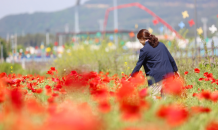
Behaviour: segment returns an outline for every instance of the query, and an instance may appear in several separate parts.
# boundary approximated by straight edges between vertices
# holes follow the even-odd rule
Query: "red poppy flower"
[[[47,100],[50,104],[54,103],[54,97],[52,96],[47,99]]]
[[[43,89],[41,88],[37,89],[36,88],[36,93],[40,93],[38,94],[42,93]]]
[[[109,102],[105,100],[106,101],[100,101],[98,107],[100,111],[104,113],[108,113],[110,111],[111,107]]]
[[[200,95],[200,97],[201,97],[208,100],[209,98],[210,100],[211,94],[209,91],[202,91]]]
[[[95,99],[103,99],[107,98],[109,94],[107,88],[105,87],[106,88],[101,87],[103,88],[99,88],[93,89],[95,88],[90,89],[90,93],[94,96]]]
[[[47,129],[56,130],[100,130],[104,129],[102,124],[100,120],[95,116],[87,105],[72,106],[72,105],[72,103],[67,103],[71,105],[64,104],[62,105],[63,107],[61,110],[57,111],[54,105],[48,105],[52,107],[54,107],[49,109],[51,114],[50,115],[45,122],[44,126],[43,127],[44,129],[42,130],[49,130]]]
[[[197,113],[208,113],[212,110],[211,109],[207,107],[195,106],[193,107],[191,107],[192,112]]]
[[[122,118],[125,120],[136,120],[140,118],[141,116],[141,114],[142,110],[149,107],[149,105],[146,101],[142,100],[133,101],[126,99],[124,101],[123,99],[120,103],[120,109],[122,114]]]
[[[55,67],[51,67],[51,69],[50,67],[51,71],[56,71]]]
[[[185,122],[188,119],[189,115],[188,111],[184,108],[180,106],[176,105],[170,105],[168,106],[161,106],[159,110],[158,110],[156,114],[157,114],[158,117],[166,119],[167,123],[172,126],[176,126],[181,124]]]
[[[139,94],[140,98],[143,98],[147,96],[148,95],[147,90],[147,88],[143,88],[145,89],[140,90]]]
[[[75,71],[71,71],[72,76],[73,75],[77,75],[77,72]]]
[[[194,69],[195,73],[200,73],[200,69],[196,68]]]
[[[188,73],[188,71],[186,71],[185,70],[184,75],[187,75]]]
[[[177,96],[180,96],[182,94],[183,90],[182,87],[183,89],[184,84],[183,80],[181,78],[177,78],[170,77],[166,78],[163,82],[163,92],[169,94]]]
[[[184,89],[192,89],[193,87],[193,85],[188,85],[184,87],[182,88]]]
[[[212,101],[217,102],[218,98],[218,91],[214,91],[216,92],[211,93],[210,98]]]
[[[206,130],[218,130],[218,122],[213,121],[211,122],[207,125]]]
[[[53,93],[52,96],[54,97],[56,97],[60,94],[56,93]]]
[[[15,109],[20,110],[23,105],[23,96],[20,90],[16,88],[16,89],[11,90],[10,95],[11,101]]]
[[[205,72],[205,73],[203,74],[206,78],[208,74],[208,72]]]
[[[3,73],[0,73],[0,79],[6,76],[7,75],[4,71]]]
[[[5,95],[1,90],[0,95],[0,103],[4,102],[5,98]]]
[[[134,88],[129,82],[125,81],[122,83],[122,87],[118,90],[117,95],[119,98],[125,98],[132,95],[134,91]]]
[[[48,70],[46,74],[53,75],[54,74],[50,69],[49,72]]]
[[[195,93],[192,93],[194,94],[191,96],[195,97],[199,94]]]
[[[199,78],[199,82],[200,81],[204,80],[204,78]]]

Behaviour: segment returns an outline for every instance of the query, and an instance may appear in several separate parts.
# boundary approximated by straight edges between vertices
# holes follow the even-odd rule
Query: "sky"
[[[1,5],[0,8],[0,19],[4,17],[5,16],[13,14],[27,13],[42,12],[51,12],[61,10],[66,8],[71,7],[76,4],[76,0],[0,0]],[[84,3],[89,0],[81,0],[81,3]]]

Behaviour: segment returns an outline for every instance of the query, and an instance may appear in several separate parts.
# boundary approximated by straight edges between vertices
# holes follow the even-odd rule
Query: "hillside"
[[[8,33],[11,34],[16,32],[19,35],[21,35],[23,31],[25,33],[45,33],[46,30],[49,29],[51,33],[63,32],[66,24],[68,24],[71,32],[75,31],[74,30],[74,6],[60,11],[50,13],[38,12],[31,14],[23,14],[6,16],[0,20],[0,36],[5,37]],[[151,10],[162,18],[176,29],[179,30],[178,23],[182,20],[188,28],[188,20],[195,17],[193,17],[194,13],[194,9],[193,0],[175,0],[157,0],[137,0],[137,1]],[[104,19],[105,12],[107,8],[112,6],[112,0],[91,0],[79,7],[80,21],[80,31],[88,31],[99,30],[99,25],[98,21],[101,19]],[[119,17],[119,29],[134,29],[134,25],[138,24],[140,28],[145,28],[148,26],[150,26],[157,30],[161,25],[160,23],[155,27],[153,27],[152,20],[153,20],[152,16],[151,16],[142,10],[135,7],[122,9],[118,11]],[[206,17],[209,19],[208,26],[211,26],[212,23],[218,24],[217,20],[218,4],[218,0],[197,0],[198,8],[198,25],[201,26],[201,18]],[[108,23],[107,30],[113,30],[113,13],[110,13]],[[118,5],[136,2],[136,0],[118,0]],[[185,10],[189,12],[190,17],[184,20],[182,17],[181,12]]]

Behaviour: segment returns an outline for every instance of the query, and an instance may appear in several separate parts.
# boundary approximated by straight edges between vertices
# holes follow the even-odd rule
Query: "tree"
[[[10,43],[8,43],[3,39],[0,37],[0,42],[2,46],[3,44],[3,53],[4,59],[5,61],[8,56],[8,53],[9,49],[6,45]],[[0,49],[0,57],[1,55],[1,47]]]

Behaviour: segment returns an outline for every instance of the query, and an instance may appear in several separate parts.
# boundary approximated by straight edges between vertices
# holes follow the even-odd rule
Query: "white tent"
[[[130,41],[126,43],[125,46],[129,49],[140,49],[144,46],[139,42],[137,41],[133,42],[130,42]]]

